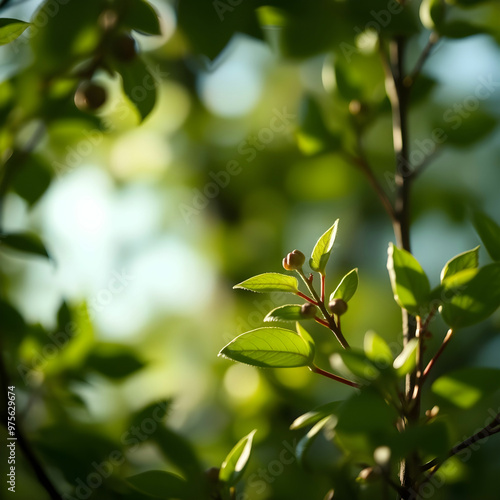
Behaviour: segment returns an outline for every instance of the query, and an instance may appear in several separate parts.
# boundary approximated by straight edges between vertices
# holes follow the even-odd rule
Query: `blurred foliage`
[[[499,364],[498,263],[499,247],[499,117],[498,74],[500,4],[494,0],[316,0],[312,1],[170,0],[8,0],[0,3],[0,118],[0,215],[0,340],[5,368],[1,386],[15,385],[18,428],[48,478],[65,498],[126,499],[168,498],[321,499],[333,488],[335,499],[387,498],[384,470],[394,475],[399,458],[415,451],[428,460],[445,455],[450,448],[484,426],[498,413]],[[425,359],[438,350],[448,326],[461,326],[431,374],[430,390],[423,394],[422,411],[440,406],[440,413],[427,415],[425,424],[398,434],[394,409],[383,401],[398,398],[396,387],[415,364],[415,345],[402,352],[400,315],[386,270],[387,243],[393,239],[390,225],[358,162],[361,154],[392,201],[395,192],[391,113],[378,41],[405,36],[409,76],[430,39],[434,50],[412,86],[410,107],[411,167],[422,167],[412,194],[412,240],[416,261],[403,254],[394,268],[411,271],[391,281],[400,306],[430,308],[432,293],[448,291],[450,302],[431,324]],[[287,301],[282,291],[267,296],[232,292],[230,287],[264,271],[281,272],[280,260],[293,248],[307,249],[339,217],[342,223],[327,270],[327,289],[350,303],[341,325],[353,352],[341,352],[330,333],[310,320],[307,325],[316,346],[299,337],[306,358],[362,381],[369,372],[369,383],[359,392],[299,368],[261,370],[215,358],[218,351],[236,335],[265,326],[263,317]],[[497,499],[498,443],[493,436],[447,461],[427,486],[433,499]],[[49,498],[22,443],[17,443],[16,494],[18,499]],[[481,237],[480,272],[466,275],[471,260],[448,262],[447,279],[438,280],[439,272],[452,256],[478,245]],[[458,286],[465,287],[469,295],[454,295]],[[2,403],[2,425],[7,417]]]

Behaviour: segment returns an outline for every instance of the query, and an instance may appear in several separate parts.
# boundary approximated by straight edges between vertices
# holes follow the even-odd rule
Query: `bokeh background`
[[[260,326],[268,311],[288,299],[232,290],[233,285],[257,273],[281,270],[281,259],[295,247],[308,254],[319,236],[339,217],[339,232],[328,270],[328,287],[332,290],[345,273],[358,266],[361,284],[342,325],[350,344],[360,346],[366,330],[372,329],[397,346],[401,330],[399,310],[393,300],[386,268],[386,249],[393,236],[390,223],[361,172],[341,154],[307,142],[300,132],[306,95],[321,103],[330,129],[348,137],[352,136],[349,92],[339,88],[334,67],[339,53],[322,53],[303,58],[285,57],[276,42],[279,26],[265,28],[265,41],[237,34],[214,60],[195,54],[178,24],[173,2],[153,0],[161,19],[162,37],[135,35],[143,57],[160,73],[157,105],[141,125],[134,107],[122,96],[118,79],[101,72],[96,77],[109,91],[108,101],[99,114],[107,126],[96,127],[88,118],[75,116],[52,122],[35,152],[45,169],[45,178],[26,170],[6,198],[3,217],[4,231],[32,230],[44,240],[52,261],[1,250],[2,295],[24,318],[24,335],[14,340],[6,337],[6,352],[18,395],[18,415],[49,472],[66,492],[92,470],[91,463],[103,461],[129,428],[132,416],[155,401],[172,398],[167,424],[192,442],[205,467],[218,466],[236,441],[256,427],[255,450],[241,499],[321,499],[329,487],[328,477],[320,473],[341,456],[326,439],[318,440],[309,456],[311,474],[295,463],[274,466],[287,442],[293,447],[301,432],[288,430],[294,418],[319,404],[343,398],[349,391],[302,369],[262,370],[217,358],[218,351],[236,335]],[[445,142],[413,186],[412,250],[436,285],[446,260],[479,244],[468,215],[477,207],[497,218],[500,211],[500,132],[495,122],[473,145],[462,136]],[[452,118],[464,120],[458,130],[473,129],[480,109],[461,116],[455,106],[467,104],[484,78],[496,83],[480,107],[497,121],[500,114],[500,48],[489,35],[442,41],[424,68],[425,84],[411,112],[412,147],[423,150],[432,128],[449,126]],[[391,120],[375,43],[370,34],[353,32],[349,42],[356,48],[352,64],[344,62],[344,70],[360,97],[378,112],[363,137],[367,154],[384,188],[392,195],[390,177],[393,167]],[[499,314],[490,321],[459,333],[434,374],[454,367],[475,366],[500,367]],[[492,498],[491,486],[480,481],[499,468],[498,442],[491,440],[448,477],[449,486],[435,491],[435,498]],[[12,45],[0,47],[2,95],[28,98],[33,88],[9,85],[9,77],[33,62],[28,32]],[[154,436],[131,451],[117,473],[125,477],[132,472],[173,467],[154,444]],[[484,424],[499,398],[490,397],[473,410],[459,410],[450,432],[452,445]],[[46,498],[20,456],[16,499]],[[321,367],[328,368],[328,356],[338,348],[330,334],[316,324],[309,327],[317,342]],[[1,15],[29,20],[40,2],[26,1],[4,10]],[[414,62],[427,41],[427,32],[411,39],[408,59]],[[92,491],[92,498],[123,498],[110,482]],[[437,319],[433,325],[432,349],[440,344],[446,329]],[[45,182],[48,187],[38,199],[29,201],[22,193]],[[64,345],[52,349],[50,333],[63,331]],[[425,405],[442,404],[435,395],[428,395]],[[489,260],[481,248],[482,264]],[[473,476],[474,493],[467,488]]]

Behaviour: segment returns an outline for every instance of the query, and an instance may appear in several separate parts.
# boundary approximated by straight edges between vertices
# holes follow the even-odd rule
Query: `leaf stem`
[[[316,373],[331,379],[352,387],[356,388],[360,388],[360,385],[354,382],[348,380],[324,370],[320,368],[315,365],[313,365],[308,368],[314,373]]]
[[[450,328],[447,333],[439,349],[432,359],[430,360],[422,374],[422,383],[426,378],[439,357],[440,357],[446,346],[448,344],[452,337],[453,333],[453,329]]]
[[[296,295],[311,303],[311,304],[318,305],[318,303],[317,302],[306,295],[299,291],[295,292]]]

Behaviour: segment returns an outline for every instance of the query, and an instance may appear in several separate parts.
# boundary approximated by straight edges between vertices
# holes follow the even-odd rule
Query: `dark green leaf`
[[[21,314],[9,303],[0,299],[0,319],[1,317],[0,329],[2,336],[6,334],[10,336],[17,337],[21,340],[21,336],[26,332],[27,326]]]
[[[330,402],[304,414],[294,420],[290,427],[291,430],[295,430],[311,425],[315,424],[319,421],[335,413],[342,401],[336,401],[334,402]]]
[[[442,283],[446,279],[464,270],[469,269],[473,269],[477,268],[479,263],[478,260],[479,246],[473,249],[462,253],[449,260],[444,267],[441,272],[440,278]]]
[[[473,218],[474,227],[478,233],[480,238],[489,254],[494,261],[500,261],[500,226],[495,221],[485,214],[476,211]]]
[[[345,275],[335,290],[330,296],[330,300],[337,298],[343,299],[346,303],[352,298],[356,291],[358,286],[358,270],[359,269],[355,268]]]
[[[129,484],[140,492],[155,498],[168,499],[183,499],[188,498],[188,489],[186,481],[180,477],[169,472],[156,470],[151,470],[130,477],[126,480]]]
[[[43,243],[35,234],[29,233],[11,233],[9,234],[4,234],[0,235],[0,248],[4,246],[15,250],[31,254],[38,255],[49,258],[49,255]]]
[[[141,426],[146,419],[152,419],[156,421],[160,426],[164,421],[171,407],[172,403],[172,399],[164,399],[152,403],[143,408],[139,411],[134,414],[131,419],[131,426]]]
[[[500,389],[500,369],[476,367],[461,369],[447,374],[440,377],[432,384],[432,391],[448,401],[461,408],[466,409],[473,407],[480,399]]]
[[[20,20],[8,18],[2,18],[0,21],[0,45],[4,45],[9,43],[13,41],[19,37],[30,25],[29,23]]]
[[[442,128],[445,132],[446,136],[446,140],[445,144],[451,145],[457,148],[466,148],[479,141],[485,138],[496,128],[497,122],[495,117],[488,113],[479,109],[463,117],[451,108],[444,112],[445,123],[437,124],[436,128]]]
[[[337,219],[333,225],[319,238],[314,248],[309,262],[311,269],[325,275],[325,268],[335,241],[339,220]]]
[[[51,173],[44,163],[37,157],[32,155],[23,166],[20,173],[16,175],[12,182],[12,188],[17,194],[27,201],[30,206],[34,205],[41,197],[45,192],[51,183],[52,177]]]
[[[493,263],[480,269],[475,276],[459,288],[459,293],[455,293],[451,299],[445,301],[441,309],[441,313],[444,320],[450,327],[455,328],[470,326],[486,319],[500,306],[500,263]],[[461,274],[467,272],[463,270]]]
[[[427,276],[418,262],[415,257],[405,250],[397,248],[392,243],[389,245],[387,266],[389,273],[394,297],[398,305],[414,315],[421,315],[427,306],[430,292],[430,285]]]
[[[228,485],[233,486],[239,482],[243,475],[249,460],[252,448],[252,443],[256,430],[254,430],[239,441],[227,456],[221,466],[219,475],[219,479]]]
[[[292,276],[285,275],[278,273],[264,273],[248,279],[234,286],[233,289],[243,289],[255,292],[263,293],[266,292],[283,292],[296,293],[298,290],[298,282],[296,278]]]
[[[112,379],[120,379],[133,374],[144,367],[145,363],[138,358],[134,350],[126,346],[118,344],[101,343],[96,345],[89,354],[86,363],[86,367]]]
[[[121,0],[124,5],[122,20],[124,25],[136,31],[149,35],[161,35],[160,25],[158,15],[156,11],[150,3],[144,0]]]
[[[266,327],[268,328],[259,328],[243,334],[237,337],[220,351],[219,356],[255,366],[262,367],[272,367],[276,368],[285,367],[294,367],[307,366],[311,364],[314,355],[309,344],[301,337],[293,331],[280,328]]]
[[[327,416],[315,424],[300,441],[296,444],[295,454],[300,465],[304,467],[306,464],[306,456],[309,449],[322,430],[325,426],[330,420],[332,416]]]
[[[301,305],[289,305],[291,304],[278,307],[269,312],[264,319],[265,322],[280,321],[296,321],[304,319],[301,314]]]

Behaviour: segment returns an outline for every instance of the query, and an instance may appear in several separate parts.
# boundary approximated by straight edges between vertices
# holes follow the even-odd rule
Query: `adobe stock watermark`
[[[192,190],[193,196],[192,200],[190,204],[181,203],[177,206],[185,222],[189,224],[191,220],[207,207],[211,200],[217,197],[222,189],[226,188],[230,183],[232,178],[239,175],[243,170],[241,160],[232,159],[227,163],[225,168],[216,172],[210,170],[209,177],[213,180],[200,189],[196,188]],[[254,161],[260,151],[265,150],[278,134],[285,134],[290,131],[290,127],[296,115],[288,112],[287,108],[284,107],[280,110],[276,108],[272,110],[273,115],[269,122],[268,126],[260,129],[256,135],[249,136],[238,145],[237,151],[241,157],[248,163]]]
[[[41,372],[48,361],[56,357],[59,353],[79,332],[79,321],[69,321],[64,327],[63,331],[58,331],[49,335],[49,340],[43,345],[39,351],[32,356],[29,363],[24,362],[18,363],[17,370],[26,385],[37,385],[40,381]],[[111,303],[116,295],[122,293],[126,288],[136,277],[124,268],[120,272],[113,270],[106,286],[100,290],[92,297],[88,301],[87,307],[88,319],[94,318],[96,313],[100,312]]]
[[[213,0],[212,5],[220,21],[224,21],[226,13],[230,13],[234,12],[235,8],[246,0]]]
[[[459,129],[468,118],[480,109],[482,101],[489,99],[497,90],[500,86],[500,81],[495,81],[492,75],[478,77],[478,83],[472,93],[467,96],[461,101],[454,104],[443,112],[442,118],[443,122],[449,124],[449,128],[453,131]],[[413,140],[411,151],[407,159],[402,161],[402,172],[403,177],[408,177],[433,154],[448,140],[449,136],[443,128],[435,127],[428,138]],[[384,174],[385,180],[391,191],[395,191],[396,187],[395,177],[395,173],[387,170]]]
[[[66,493],[62,495],[63,500],[86,500],[92,495],[93,491],[97,489],[103,484],[104,480],[108,478],[112,475],[114,470],[124,464],[127,458],[124,453],[121,449],[117,449],[110,452],[108,456],[101,462],[92,461],[91,467],[95,470],[83,478],[77,477],[74,482],[74,495]],[[137,450],[139,446],[153,435],[162,423],[165,412],[168,407],[168,402],[160,402],[153,410],[150,417],[144,418],[139,425],[131,427],[120,436],[120,443],[124,446],[129,446],[128,451],[132,453]]]

